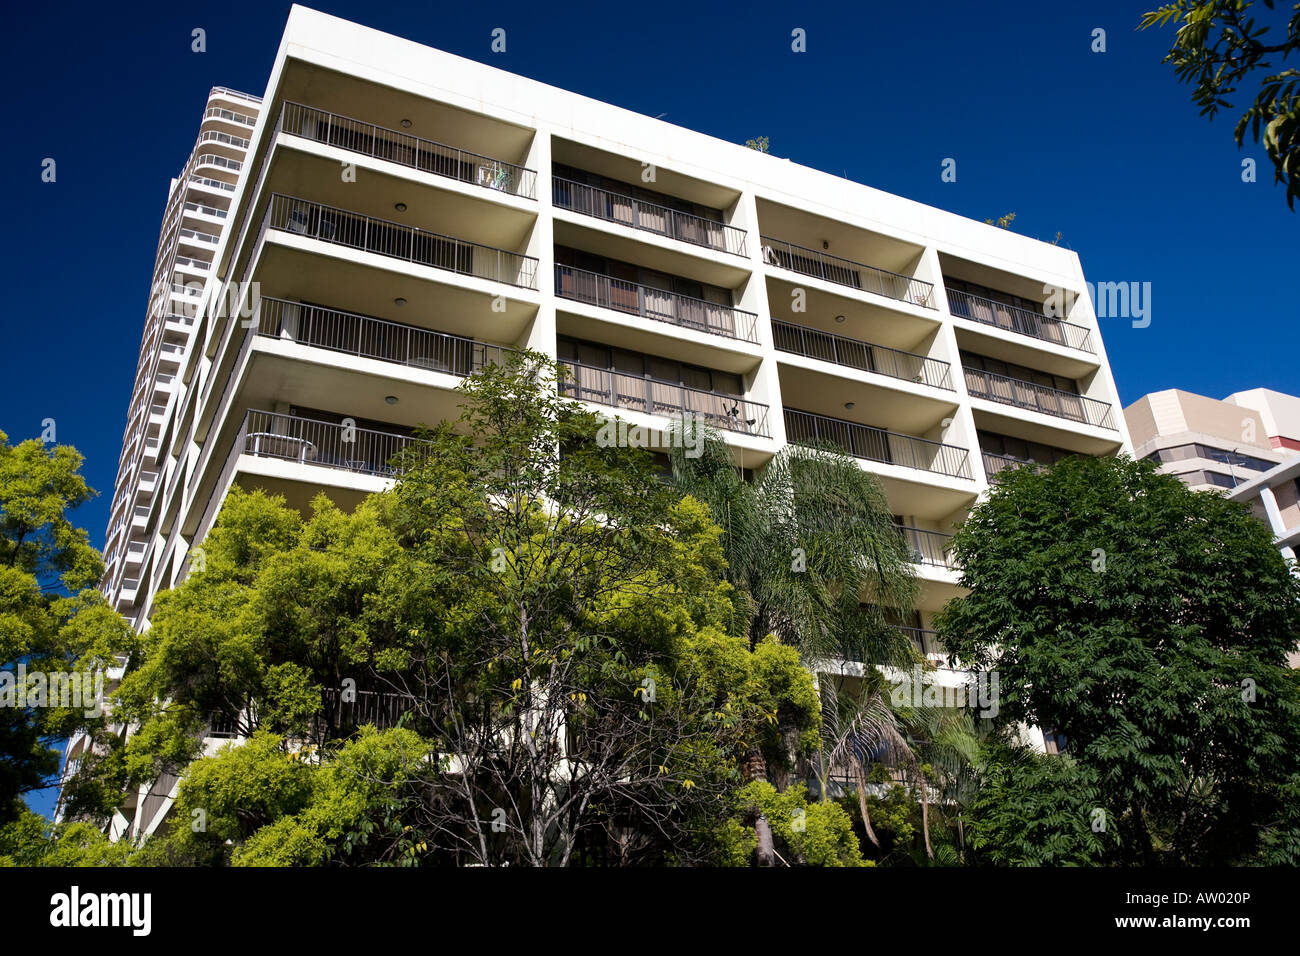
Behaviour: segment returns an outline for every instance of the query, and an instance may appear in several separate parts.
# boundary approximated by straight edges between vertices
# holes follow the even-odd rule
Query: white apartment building
[[[191,342],[197,312],[235,192],[245,153],[260,110],[260,98],[217,86],[209,92],[195,146],[180,174],[171,181],[159,239],[144,328],[111,509],[104,556],[107,570],[103,586],[119,612],[137,621],[140,569],[152,562],[151,546],[156,539],[149,522],[158,491],[162,441],[181,366]]]
[[[504,350],[527,347],[564,359],[575,373],[565,391],[598,411],[660,430],[687,411],[707,416],[722,430],[740,467],[759,468],[790,441],[833,440],[879,477],[916,556],[924,596],[907,627],[924,654],[941,661],[929,618],[959,591],[945,542],[1000,469],[1016,463],[1132,450],[1080,263],[1075,253],[295,5],[289,19],[235,186],[186,352],[158,408],[149,467],[154,494],[122,513],[140,528],[133,563],[113,552],[112,597],[146,627],[155,594],[180,582],[231,485],[264,488],[303,508],[322,488],[344,508],[392,484],[387,462],[420,424],[455,416],[460,381]],[[139,796],[130,830],[148,833],[169,807],[174,778]],[[1043,304],[1065,289],[1069,313],[1047,316]],[[355,422],[355,441],[344,441],[344,418]]]

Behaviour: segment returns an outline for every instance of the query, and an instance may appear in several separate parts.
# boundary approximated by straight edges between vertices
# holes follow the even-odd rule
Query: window
[[[561,336],[557,340],[558,357],[600,369],[614,371],[628,376],[645,377],[662,382],[741,398],[744,392],[742,377],[733,373],[718,371],[675,360],[597,344]]]

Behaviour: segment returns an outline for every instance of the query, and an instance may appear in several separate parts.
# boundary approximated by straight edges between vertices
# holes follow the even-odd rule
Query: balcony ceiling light
[[[396,297],[393,301],[398,307],[403,306],[407,303],[407,299],[403,297]]]
[[[400,125],[404,128],[411,128],[413,122],[408,118],[404,118],[400,120]]]
[[[843,315],[836,315],[833,320],[837,323],[844,323],[847,318]]]
[[[396,202],[394,208],[399,212],[405,212],[407,209],[407,205],[403,202]]]
[[[844,408],[850,410],[854,408],[857,403],[853,401],[849,401],[844,403]]]
[[[398,397],[391,395],[385,396],[385,402],[390,405],[394,405],[398,403]]]

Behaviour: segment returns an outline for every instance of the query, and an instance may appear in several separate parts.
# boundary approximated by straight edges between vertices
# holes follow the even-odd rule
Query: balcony
[[[909,626],[900,626],[899,629],[910,638],[915,648],[934,666],[946,669],[950,667],[950,656],[944,649],[937,631]]]
[[[204,113],[204,119],[218,119],[245,126],[251,127],[255,126],[256,121],[255,117],[218,107],[209,107]]]
[[[1054,344],[1094,353],[1090,340],[1090,330],[1082,326],[1042,315],[1020,307],[999,302],[954,289],[946,289],[951,314],[983,324],[1012,331]]]
[[[857,458],[922,470],[954,477],[971,478],[966,449],[843,420],[787,408],[784,415],[788,441],[801,444],[827,444]]]
[[[691,414],[721,429],[759,437],[770,437],[767,422],[768,406],[731,395],[694,388],[641,375],[635,375],[592,366],[570,360],[562,360],[573,378],[560,384],[560,394],[579,400],[663,417],[676,418]]]
[[[286,102],[281,111],[278,127],[285,132],[436,175],[535,200],[537,175],[535,171],[500,160],[292,102]]]
[[[913,563],[953,569],[956,565],[948,552],[952,535],[907,525],[897,524],[898,529]]]
[[[557,207],[689,243],[740,256],[745,256],[745,231],[727,224],[556,176],[553,180],[553,203]]]
[[[764,263],[862,291],[870,292],[892,299],[928,308],[937,308],[933,301],[933,284],[854,261],[833,256],[820,251],[792,244],[779,239],[762,236]]]
[[[1111,406],[1107,403],[1062,390],[983,370],[964,368],[967,390],[972,397],[985,399],[1087,424],[1114,429]]]
[[[310,346],[362,357],[466,377],[490,364],[503,364],[516,350],[471,339],[351,313],[267,297],[262,297],[257,332],[259,336],[289,340]]]
[[[396,476],[396,469],[389,463],[399,452],[418,440],[409,436],[257,410],[248,410],[235,442],[235,453],[313,465],[388,478]]]
[[[555,293],[561,297],[670,324],[757,344],[756,314],[724,305],[626,281],[556,263],[555,270]]]
[[[1006,455],[982,452],[982,461],[987,479],[991,479],[1000,472],[1008,468],[1029,466],[1037,470],[1044,470],[1047,466],[1029,459],[1024,459]]]
[[[431,232],[414,227],[275,193],[272,197],[266,221],[266,227],[422,265],[529,289],[537,289],[536,258]]]
[[[876,345],[834,334],[822,332],[773,318],[774,345],[779,350],[864,371],[882,374],[896,379],[921,383],[952,391],[948,363],[917,354]]]

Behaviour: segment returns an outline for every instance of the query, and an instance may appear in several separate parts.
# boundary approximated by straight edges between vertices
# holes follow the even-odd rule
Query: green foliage
[[[754,781],[742,788],[738,795],[742,807],[759,812],[770,822],[776,842],[778,855],[789,865],[826,866],[834,867],[867,865],[862,856],[849,814],[839,804],[810,802],[801,788],[792,787],[780,793],[768,782]]]
[[[747,147],[763,153],[768,153],[770,149],[769,137],[763,136],[748,140],[743,144]]]
[[[1254,141],[1263,145],[1274,166],[1275,181],[1287,183],[1286,199],[1293,212],[1300,193],[1300,71],[1294,67],[1275,70],[1275,66],[1300,50],[1300,4],[1292,6],[1290,15],[1275,10],[1273,0],[1263,2],[1278,23],[1257,24],[1251,0],[1174,0],[1144,14],[1138,28],[1163,27],[1172,22],[1179,23],[1172,48],[1162,62],[1173,63],[1179,82],[1193,85],[1192,99],[1202,114],[1213,119],[1221,108],[1236,109],[1230,97],[1258,71],[1264,71],[1253,101],[1241,115],[1233,133],[1240,148],[1248,128]]]
[[[1250,862],[1266,849],[1259,833],[1267,829],[1269,853],[1295,846],[1294,817],[1285,803],[1300,762],[1300,676],[1285,664],[1300,632],[1300,581],[1292,577],[1263,523],[1218,494],[1192,492],[1175,478],[1158,474],[1151,463],[1120,459],[1070,458],[1047,470],[1017,469],[1003,472],[988,499],[977,506],[952,543],[970,594],[951,603],[936,622],[946,643],[964,662],[1000,674],[1000,723],[1026,722],[1063,733],[1073,757],[1122,837],[1107,860],[1144,863],[1223,864]]]
[[[984,223],[990,225],[996,225],[1000,228],[1009,229],[1011,224],[1016,218],[1016,214],[1012,212],[995,219],[985,219]]]
[[[691,458],[683,447],[672,449],[675,488],[703,502],[723,530],[722,545],[728,579],[736,587],[737,622],[755,646],[769,634],[798,649],[805,658],[840,657],[911,665],[911,644],[889,620],[890,612],[913,610],[919,589],[903,537],[898,533],[880,481],[836,449],[790,446],[780,452],[753,482],[745,481],[731,460],[728,448],[715,432],[704,435],[699,455]]]
[[[998,865],[1025,866],[1098,865],[1116,848],[1122,824],[1104,805],[1096,771],[1066,755],[1050,756],[1019,748],[999,748],[986,762],[981,789],[972,809],[972,819],[968,831],[971,846],[982,860]]]
[[[88,543],[87,532],[73,525],[67,514],[94,496],[80,472],[83,457],[70,446],[48,446],[34,439],[10,446],[6,435],[0,431],[0,669],[12,674],[20,661],[28,672],[92,674],[116,666],[119,658],[129,653],[136,642],[131,630],[94,587],[104,570],[98,553]],[[0,825],[21,814],[21,796],[46,785],[47,778],[59,769],[56,745],[75,731],[82,730],[107,749],[107,715],[88,717],[84,706],[15,707],[12,700],[0,709]]]
[[[464,417],[429,431],[399,463],[398,486],[344,514],[322,495],[304,517],[260,491],[231,493],[203,547],[204,566],[159,599],[135,663],[120,687],[121,715],[139,727],[94,783],[102,790],[151,781],[164,771],[184,773],[168,828],[147,840],[132,861],[176,865],[418,865],[474,862],[534,865],[735,862],[744,855],[745,824],[718,809],[733,806],[743,763],[758,749],[786,772],[817,744],[819,700],[794,647],[750,638],[726,574],[725,536],[705,505],[662,484],[647,453],[596,442],[603,420],[557,394],[558,366],[529,354],[517,366],[488,368],[464,382]],[[378,731],[354,726],[334,701],[349,679],[362,693],[382,690],[400,702],[401,725]],[[197,760],[210,721],[234,724],[248,740]]]
[[[22,866],[79,867],[100,867],[128,865],[133,861],[134,847],[128,842],[112,843],[97,827],[85,822],[73,822],[54,825],[43,816],[24,809],[16,819],[0,829],[0,867]]]

